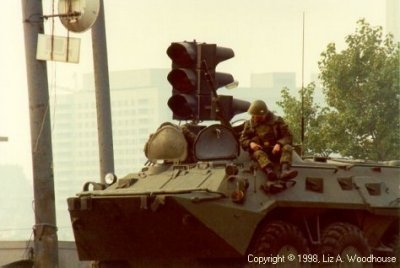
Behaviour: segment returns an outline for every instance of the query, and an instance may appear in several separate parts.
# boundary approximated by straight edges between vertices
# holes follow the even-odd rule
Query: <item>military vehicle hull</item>
[[[381,163],[327,159],[300,159],[294,151],[292,168],[298,171],[297,177],[285,183],[286,189],[279,192],[266,192],[262,188],[266,181],[265,175],[243,150],[237,156],[226,159],[214,159],[192,163],[172,163],[168,161],[147,166],[140,172],[127,175],[102,190],[86,190],[67,200],[80,260],[97,260],[99,267],[115,267],[117,263],[123,267],[152,266],[158,261],[164,265],[174,263],[195,264],[207,266],[215,260],[219,264],[233,263],[242,265],[252,261],[252,256],[273,256],[293,254],[317,254],[319,263],[325,256],[353,254],[360,256],[396,256],[396,246],[398,242],[400,206],[400,167]],[[219,146],[216,150],[221,154],[221,148],[227,148],[220,139],[221,144],[209,142],[209,147],[196,155],[214,155],[212,147]],[[228,130],[221,126],[214,126],[220,138]],[[229,155],[235,150],[228,147]]]
[[[151,208],[150,198],[136,197],[98,198],[91,198],[83,201],[90,205],[84,209],[71,210],[71,219],[78,219],[73,222],[77,245],[83,245],[80,251],[80,258],[88,260],[100,260],[104,259],[119,260],[129,260],[149,258],[183,258],[208,258],[217,256],[226,257],[237,257],[241,255],[220,237],[192,215],[180,202],[179,198],[166,196],[163,200],[164,204],[158,208]],[[69,200],[79,206],[82,200],[76,198]],[[99,242],[99,234],[104,234]]]

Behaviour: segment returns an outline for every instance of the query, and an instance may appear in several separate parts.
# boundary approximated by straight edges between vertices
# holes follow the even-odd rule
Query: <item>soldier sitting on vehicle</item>
[[[298,172],[290,169],[292,157],[292,135],[287,125],[281,117],[275,115],[270,111],[268,109],[264,101],[260,100],[255,100],[248,109],[252,119],[246,121],[240,139],[240,143],[243,149],[249,152],[252,158],[256,160],[262,170],[266,173],[268,181],[273,182],[265,184],[268,188],[271,183],[276,190],[284,189],[284,182],[297,176]],[[274,162],[280,163],[281,172],[279,178],[274,169]]]

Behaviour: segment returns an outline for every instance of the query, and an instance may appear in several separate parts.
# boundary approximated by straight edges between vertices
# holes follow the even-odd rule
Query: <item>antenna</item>
[[[78,33],[83,32],[91,28],[95,22],[98,16],[100,8],[99,0],[59,0],[58,10],[61,15],[58,15],[62,24],[70,31]]]
[[[301,156],[305,155],[304,154],[304,135],[305,131],[304,116],[304,43],[305,23],[305,13],[303,10],[303,25],[302,44],[302,77],[301,96]]]

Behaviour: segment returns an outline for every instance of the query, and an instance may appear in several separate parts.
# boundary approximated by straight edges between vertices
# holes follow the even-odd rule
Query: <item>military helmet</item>
[[[248,114],[249,113],[252,115],[267,115],[268,111],[269,113],[267,106],[265,102],[261,100],[255,100],[250,106],[248,110]]]

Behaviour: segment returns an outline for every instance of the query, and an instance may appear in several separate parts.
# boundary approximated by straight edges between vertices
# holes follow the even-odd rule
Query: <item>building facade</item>
[[[277,105],[277,101],[281,100],[281,90],[286,87],[293,93],[297,92],[296,85],[296,74],[293,72],[269,72],[267,73],[259,73],[251,74],[250,81],[250,87],[239,87],[233,90],[223,89],[219,89],[218,93],[229,95],[234,95],[235,98],[240,99],[246,100],[251,102],[258,99],[264,100],[270,110],[282,115],[282,109]],[[244,113],[237,116],[237,118],[248,118],[248,113]]]
[[[386,0],[386,32],[389,33],[393,34],[394,39],[396,42],[400,42],[400,1],[396,0]]]

